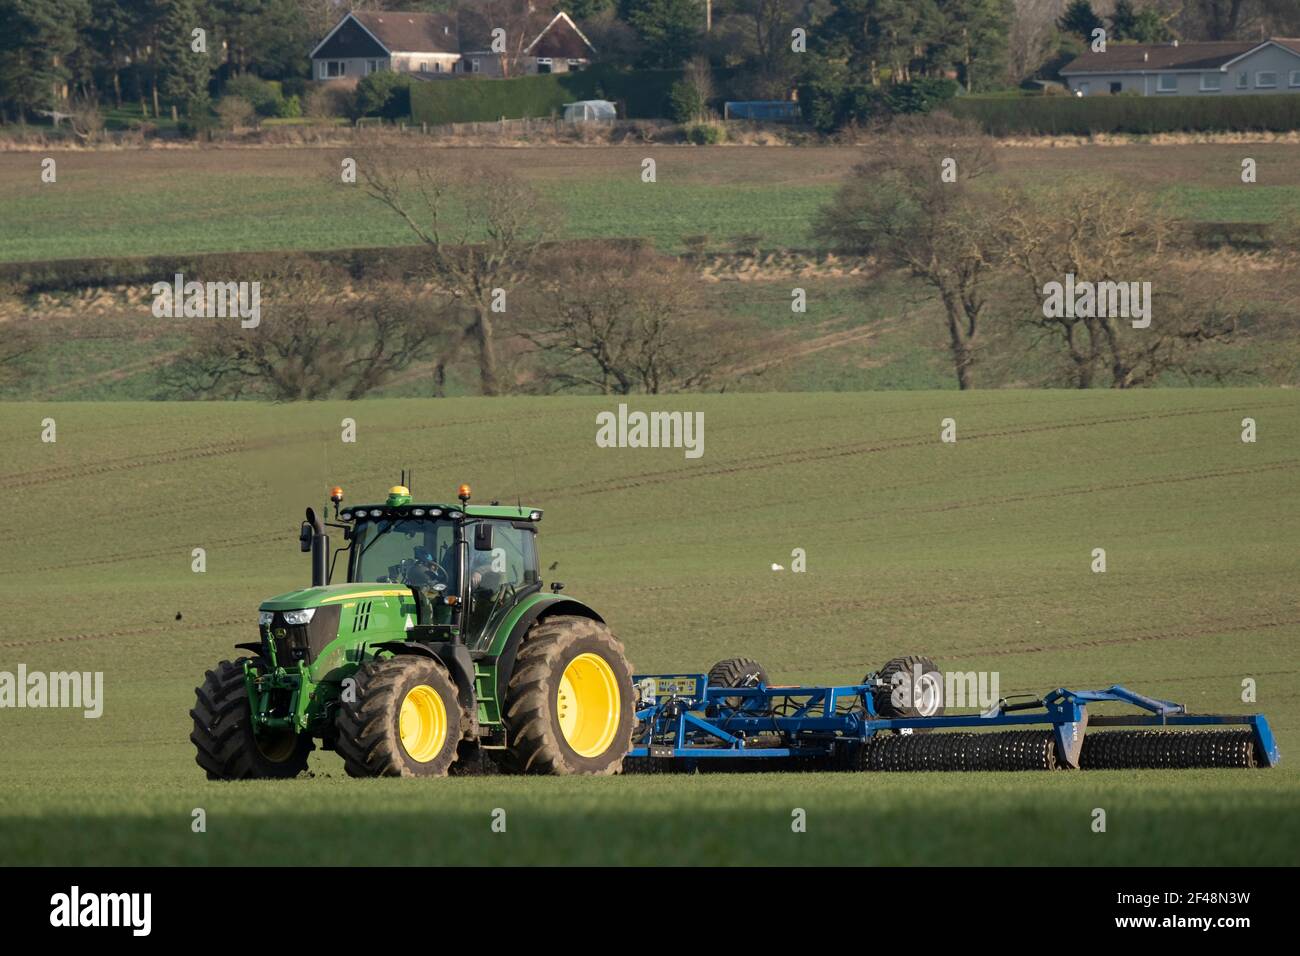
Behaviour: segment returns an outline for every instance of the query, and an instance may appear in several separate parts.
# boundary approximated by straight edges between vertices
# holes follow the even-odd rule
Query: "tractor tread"
[[[425,656],[400,655],[364,663],[355,672],[355,701],[341,701],[336,717],[337,738],[334,745],[349,776],[360,778],[382,776],[394,777],[445,776],[456,759],[462,729],[466,724],[454,685],[442,662]],[[405,687],[415,681],[426,683],[438,690],[446,703],[449,699],[447,743],[436,758],[425,764],[416,764],[407,760],[400,740],[398,717]]]
[[[534,625],[523,640],[507,690],[503,714],[509,742],[502,769],[518,773],[561,775],[584,774],[607,775],[619,772],[633,736],[631,668],[626,659],[624,646],[604,623],[585,617],[558,614]],[[580,645],[579,652],[598,651],[614,668],[622,686],[624,706],[614,741],[605,753],[589,759],[576,754],[563,739],[552,712],[559,679],[575,645]]]
[[[258,749],[249,720],[247,690],[244,680],[244,663],[250,659],[242,658],[236,661],[222,660],[215,669],[206,671],[203,685],[195,689],[195,706],[189,712],[194,724],[190,739],[196,750],[196,762],[210,780],[238,780],[294,777],[306,769],[308,755],[315,745],[308,735],[299,735],[293,753],[282,762],[268,760]]]

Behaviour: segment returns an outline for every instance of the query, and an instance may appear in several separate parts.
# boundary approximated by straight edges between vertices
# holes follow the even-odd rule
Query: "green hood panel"
[[[408,588],[397,584],[357,583],[353,584],[334,584],[317,587],[309,587],[285,593],[263,601],[258,609],[267,611],[291,610],[365,599],[392,597],[404,597],[414,599],[412,591]]]

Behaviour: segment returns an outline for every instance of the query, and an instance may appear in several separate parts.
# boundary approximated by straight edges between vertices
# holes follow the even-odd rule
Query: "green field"
[[[1300,853],[1295,585],[1300,576],[1300,394],[1280,388],[1148,391],[714,395],[632,400],[633,407],[704,410],[705,457],[687,461],[680,451],[595,448],[597,398],[400,400],[307,404],[6,404],[0,407],[0,478],[10,494],[8,545],[1,554],[0,669],[104,671],[105,714],[96,721],[65,710],[0,710],[0,859],[7,863],[603,863],[1286,864]],[[722,656],[752,654],[781,682],[851,681],[898,653],[923,653],[954,669],[999,671],[1003,694],[1120,683],[1206,711],[1267,713],[1285,760],[1272,771],[923,775],[812,774],[583,779],[462,778],[439,781],[349,781],[334,754],[313,754],[310,777],[282,783],[208,784],[192,760],[187,712],[203,671],[253,635],[258,601],[304,583],[309,568],[295,541],[300,511],[338,481],[354,501],[383,491],[402,467],[413,468],[416,493],[431,498],[468,480],[479,497],[521,498],[543,508],[542,566],[606,615],[641,671],[703,669]],[[806,548],[806,574],[768,570]],[[942,418],[957,419],[957,445],[937,441]],[[358,420],[357,444],[338,441],[342,417]],[[1259,443],[1239,441],[1241,418],[1257,419]],[[1089,573],[1094,547],[1107,549],[1108,573]],[[1258,705],[1240,702],[1242,679],[1258,682]],[[57,419],[57,443],[38,440],[44,417]],[[207,549],[207,573],[190,572],[194,547]],[[807,834],[790,832],[794,808],[808,811]],[[190,832],[193,809],[207,811],[207,833]],[[1107,833],[1092,833],[1092,811],[1107,810]],[[496,808],[507,811],[507,832],[490,830]]]
[[[137,256],[232,251],[336,249],[409,243],[413,237],[397,218],[339,179],[339,159],[357,152],[353,146],[330,148],[165,149],[51,153],[58,161],[58,182],[40,182],[40,153],[0,153],[0,262],[100,256]],[[428,164],[501,163],[539,187],[561,213],[554,223],[557,238],[647,237],[666,250],[679,251],[686,237],[704,237],[707,246],[723,248],[737,239],[766,249],[812,247],[810,223],[861,155],[855,147],[693,147],[653,146],[492,148],[420,148]],[[1074,148],[1005,147],[998,151],[1006,186],[1035,183],[1048,187],[1082,176],[1106,175],[1165,193],[1186,218],[1197,220],[1267,222],[1300,209],[1300,146],[1278,144],[1098,146]],[[1239,182],[1242,155],[1257,159],[1260,181],[1247,186]],[[641,182],[641,161],[648,156],[657,160],[657,183]]]

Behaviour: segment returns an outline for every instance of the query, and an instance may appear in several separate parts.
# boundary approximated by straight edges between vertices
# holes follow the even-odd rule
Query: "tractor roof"
[[[340,516],[349,519],[362,516],[371,517],[371,512],[377,511],[381,514],[372,517],[442,517],[454,511],[473,518],[493,518],[530,521],[539,521],[543,515],[541,509],[523,506],[485,505],[454,505],[443,503],[413,503],[396,506],[381,502],[376,504],[361,504],[345,508],[340,511]]]

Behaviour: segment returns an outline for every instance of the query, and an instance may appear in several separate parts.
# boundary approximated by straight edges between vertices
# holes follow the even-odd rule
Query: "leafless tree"
[[[255,328],[242,328],[238,319],[206,318],[185,320],[197,324],[191,344],[183,357],[160,374],[168,395],[188,398],[262,397],[282,401],[364,397],[445,341],[448,323],[435,304],[395,284],[372,288],[364,298],[351,297],[321,269],[309,267],[271,277],[264,286],[261,321]]]
[[[971,389],[981,326],[987,308],[987,288],[1000,256],[994,226],[998,219],[994,192],[978,188],[996,165],[991,141],[975,124],[941,113],[928,116],[902,117],[867,147],[867,154],[831,203],[820,211],[816,226],[817,233],[845,252],[875,256],[885,265],[906,269],[937,292],[943,306],[950,351],[960,389]]]
[[[1020,196],[1007,203],[1001,230],[1008,261],[1026,281],[1023,315],[1025,326],[1044,331],[1064,348],[1071,364],[1073,384],[1083,389],[1104,382],[1118,389],[1152,384],[1168,371],[1203,372],[1200,362],[1208,345],[1228,343],[1239,331],[1245,313],[1231,281],[1219,275],[1211,280],[1179,268],[1171,258],[1172,217],[1156,198],[1117,182],[1087,182],[1063,186],[1045,197]],[[1150,327],[1135,328],[1129,315],[1044,315],[1043,301],[1048,282],[1065,283],[1068,274],[1078,283],[1150,283]]]
[[[36,339],[27,323],[14,319],[3,321],[3,326],[0,330],[0,384],[9,384],[25,377],[26,371],[21,360],[35,350]]]
[[[516,332],[542,352],[545,388],[594,390],[602,394],[661,393],[712,388],[725,378],[725,369],[737,360],[744,341],[735,324],[709,311],[699,279],[685,264],[642,247],[607,247],[577,257],[560,249],[550,257],[542,270],[547,281],[532,284]]]
[[[539,6],[530,0],[467,0],[459,5],[460,30],[475,43],[482,43],[484,50],[491,49],[492,31],[499,29],[503,31],[502,50],[493,52],[503,77],[514,77],[524,74],[525,52],[546,22],[539,10]]]
[[[371,151],[357,157],[358,170],[366,193],[396,214],[427,249],[430,277],[437,287],[455,300],[469,316],[462,333],[477,346],[481,388],[485,395],[500,394],[494,313],[503,301],[508,309],[510,291],[525,275],[547,232],[547,224],[554,215],[535,190],[502,165],[481,162],[475,169],[452,167],[414,150]]]

